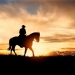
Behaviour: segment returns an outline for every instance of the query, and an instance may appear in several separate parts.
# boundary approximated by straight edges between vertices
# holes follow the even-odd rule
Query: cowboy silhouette
[[[22,26],[22,27],[19,31],[19,35],[20,41],[19,39],[20,43],[21,48],[22,46],[21,41],[22,41],[25,36],[26,38],[26,31],[25,27],[27,26],[23,25]]]
[[[27,26],[23,25],[21,26],[23,27],[19,30],[19,34],[21,35],[18,36],[25,36],[26,34],[26,32],[25,27]]]

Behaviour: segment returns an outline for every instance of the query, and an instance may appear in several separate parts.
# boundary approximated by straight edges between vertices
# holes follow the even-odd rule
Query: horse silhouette
[[[24,57],[26,53],[28,48],[32,51],[33,56],[34,56],[34,52],[32,48],[32,45],[35,38],[36,42],[39,42],[40,38],[40,32],[35,32],[30,34],[23,38],[25,39],[21,40],[22,46],[23,47],[25,48]],[[20,42],[19,36],[15,36],[9,39],[9,46],[8,50],[10,50],[10,54],[12,54],[12,50],[15,54],[16,55],[17,55],[15,51],[15,49],[16,45],[20,46],[19,40]]]

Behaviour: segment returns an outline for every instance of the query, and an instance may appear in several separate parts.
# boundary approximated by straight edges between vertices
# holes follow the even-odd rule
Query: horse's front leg
[[[12,55],[12,50],[11,48],[10,55]]]
[[[32,48],[33,47],[28,48],[32,51],[33,55],[34,58],[34,52]]]
[[[16,55],[17,55],[15,51],[15,49],[13,50],[15,54]]]
[[[25,57],[27,50],[27,48],[25,48],[24,55]]]

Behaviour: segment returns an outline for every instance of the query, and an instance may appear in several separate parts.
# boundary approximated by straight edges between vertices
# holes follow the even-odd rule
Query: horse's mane
[[[32,33],[28,35],[29,37],[29,35],[36,34],[36,33],[40,35],[40,32],[32,32]]]

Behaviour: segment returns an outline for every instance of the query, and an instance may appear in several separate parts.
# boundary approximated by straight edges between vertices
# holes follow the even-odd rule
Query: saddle
[[[26,35],[21,35],[23,36],[19,35],[18,38],[19,36],[19,45],[22,49],[24,46],[23,41],[25,41]]]

